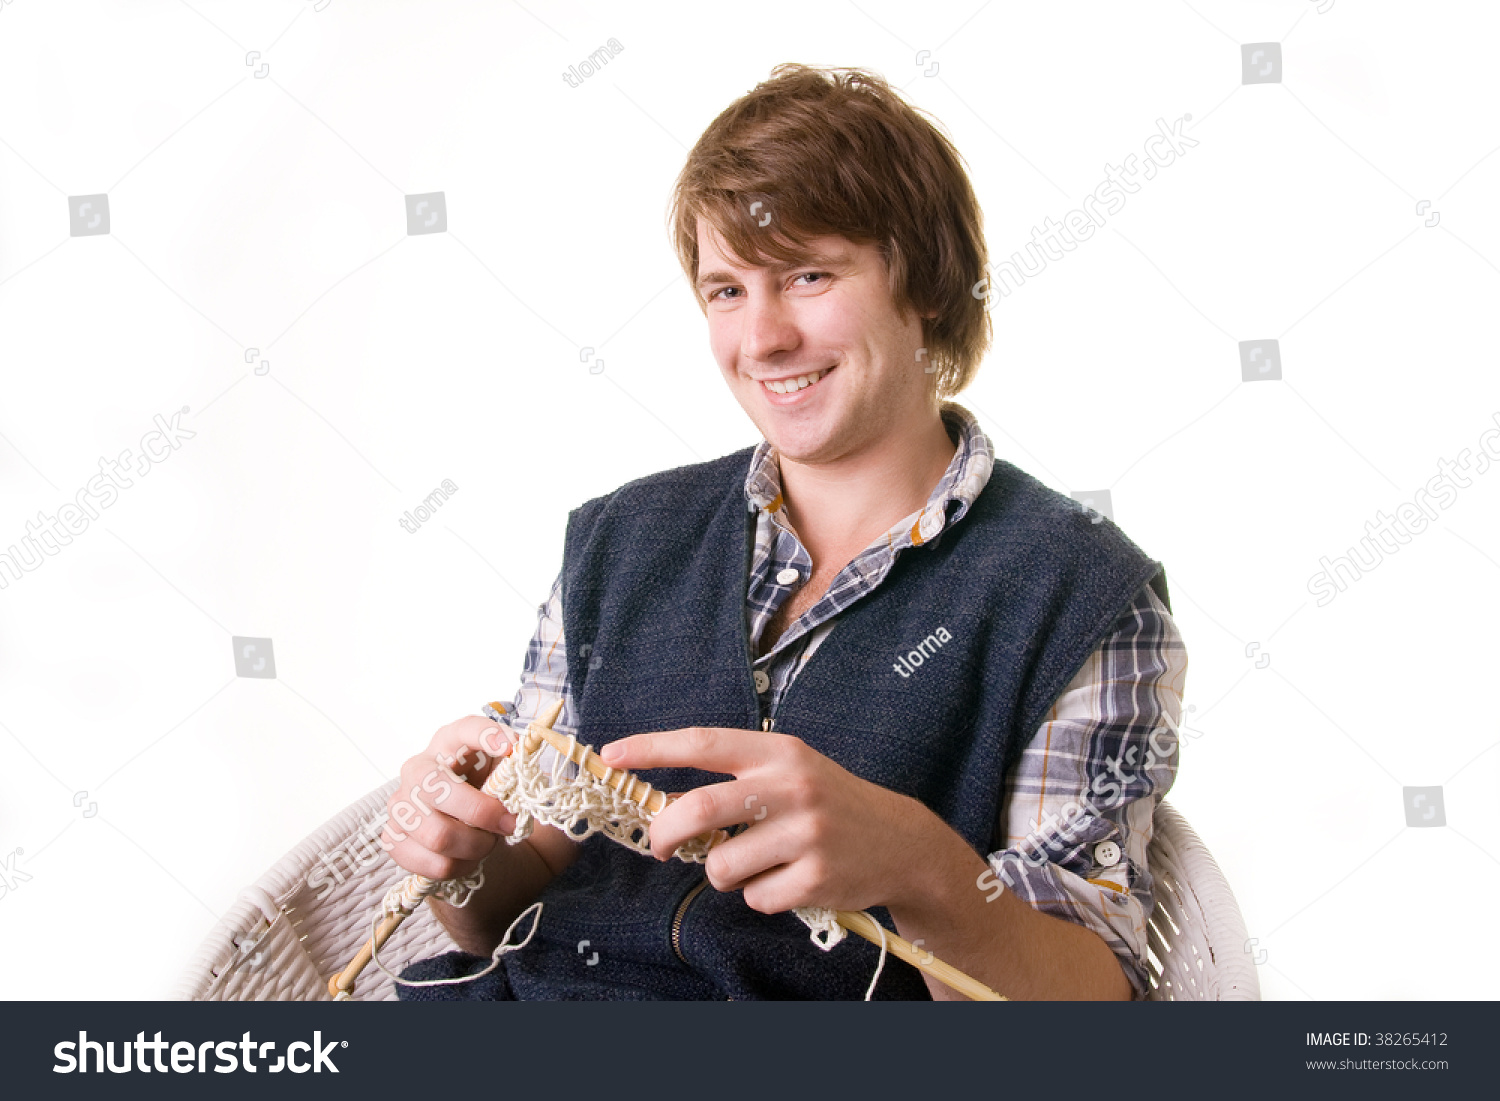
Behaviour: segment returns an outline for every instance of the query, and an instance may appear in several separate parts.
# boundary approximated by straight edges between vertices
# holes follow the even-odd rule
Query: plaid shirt
[[[1007,847],[988,855],[996,879],[1040,911],[1083,925],[1099,934],[1119,959],[1139,998],[1147,993],[1146,924],[1152,908],[1152,882],[1146,862],[1154,808],[1175,777],[1186,651],[1170,614],[1149,586],[1142,588],[1055,703],[1005,778],[997,833]],[[924,507],[893,526],[847,565],[815,604],[785,631],[770,651],[752,663],[764,717],[772,714],[785,691],[837,622],[839,613],[879,586],[903,548],[923,546],[947,526],[960,522],[992,473],[993,448],[971,412],[946,401],[941,414],[958,449]],[[799,581],[812,575],[812,560],[787,521],[775,452],[764,439],[753,454],[745,485],[747,508],[759,514],[746,603],[753,652],[771,618]],[[546,702],[560,697],[566,702],[555,728],[565,735],[577,732],[564,649],[560,573],[528,647],[520,689],[503,714],[485,706],[488,717],[524,729]]]

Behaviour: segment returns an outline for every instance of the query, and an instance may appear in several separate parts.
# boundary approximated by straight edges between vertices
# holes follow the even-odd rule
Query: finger
[[[508,755],[519,738],[510,727],[471,717],[471,721],[444,728],[434,740],[427,755],[435,759],[454,775],[477,787],[483,783],[500,759]]]
[[[805,842],[798,838],[794,830],[783,827],[755,826],[713,847],[705,863],[705,870],[711,884],[719,891],[740,890],[769,871],[794,863],[805,853]]]
[[[777,865],[744,880],[737,889],[741,890],[746,905],[760,913],[773,914],[788,911],[798,907],[821,905],[811,887],[809,876],[798,862]]]
[[[716,829],[726,829],[737,824],[765,821],[770,815],[770,801],[764,785],[748,779],[704,785],[685,793],[669,797],[669,804],[655,815],[650,831],[652,853],[665,860],[685,841]]]
[[[511,833],[515,827],[515,815],[499,800],[468,784],[452,782],[439,773],[435,779],[428,778],[424,788],[413,793],[408,785],[404,785],[398,794],[405,794],[408,800],[414,802],[418,799],[432,810],[437,810],[470,826],[493,833]],[[419,805],[417,812],[422,813]]]
[[[382,847],[388,847],[394,862],[406,871],[439,880],[463,877],[472,874],[479,866],[480,860],[489,852],[481,853],[479,857],[462,859],[434,852],[409,839],[404,842],[396,842],[383,831],[381,837]],[[499,842],[497,838],[490,836],[491,843]]]
[[[476,861],[489,853],[499,839],[497,834],[470,826],[439,812],[435,812],[421,818],[414,828],[404,829],[410,841],[440,856],[463,861]],[[387,823],[388,830],[394,823]]]
[[[464,784],[444,780],[435,786],[436,794],[425,794],[414,784],[404,785],[392,794],[387,805],[388,819],[385,829],[396,841],[410,840],[438,854],[463,859],[475,859],[489,851],[497,835],[514,830],[514,817],[497,801]],[[449,812],[456,809],[458,804],[463,804],[467,815],[475,821],[469,822]],[[443,799],[444,787],[448,798]]]
[[[610,766],[635,770],[662,767],[689,767],[707,771],[738,775],[762,765],[776,740],[783,736],[764,732],[713,727],[693,727],[665,731],[642,733],[611,742],[600,751],[601,758]]]

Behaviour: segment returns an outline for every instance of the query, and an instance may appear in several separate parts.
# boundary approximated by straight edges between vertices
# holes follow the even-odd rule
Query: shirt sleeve
[[[561,697],[565,706],[551,728],[564,736],[575,734],[577,729],[570,687],[564,639],[560,571],[546,601],[538,607],[538,622],[536,630],[528,645],[519,687],[512,701],[501,705],[501,710],[488,703],[481,709],[487,717],[521,734],[547,704]],[[544,745],[540,751],[540,762],[544,768],[551,768],[559,754],[549,745]],[[576,774],[577,766],[566,761],[564,775]]]
[[[1149,586],[1143,588],[1061,694],[1004,782],[999,833],[1007,847],[989,855],[989,862],[1003,885],[1036,909],[1093,929],[1115,953],[1138,998],[1148,994],[1147,925],[1153,906],[1153,882],[1146,858],[1155,807],[1174,780],[1178,762],[1178,730],[1187,660],[1186,650],[1170,613]]]

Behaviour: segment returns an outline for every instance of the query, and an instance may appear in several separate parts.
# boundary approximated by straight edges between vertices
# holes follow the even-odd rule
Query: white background
[[[1239,896],[1267,998],[1490,998],[1500,972],[1483,929],[1500,902],[1493,771],[1500,472],[1477,477],[1438,521],[1323,608],[1306,588],[1322,556],[1339,555],[1496,423],[1495,305],[1500,283],[1500,125],[1494,6],[1278,2],[641,5],[510,3],[3,2],[0,10],[0,551],[176,409],[193,435],[54,556],[0,590],[0,855],[19,874],[0,898],[0,995],[159,997],[236,894],[317,825],[385,779],[442,724],[514,692],[535,615],[558,569],[567,511],[631,478],[753,445],[759,437],[723,385],[664,231],[665,201],[688,148],[715,115],[783,61],[875,68],[941,121],[970,165],[994,259],[1021,249],[1046,217],[1061,218],[1158,128],[1187,113],[1196,146],[1142,187],[1108,225],[996,306],[996,344],[962,402],[978,413],[999,454],[1064,492],[1110,489],[1116,522],[1166,567],[1189,658],[1190,738],[1171,798],[1207,842]],[[236,678],[230,636],[272,637],[277,679]],[[1283,379],[1242,382],[1237,341],[1279,338]],[[1407,828],[1402,786],[1442,784],[1447,827]],[[403,195],[444,191],[449,231],[408,237]],[[1282,42],[1283,81],[1242,86],[1241,43]],[[68,196],[108,193],[111,233],[70,238]],[[460,489],[415,535],[397,523],[445,478]],[[624,51],[576,89],[560,75],[613,37]]]

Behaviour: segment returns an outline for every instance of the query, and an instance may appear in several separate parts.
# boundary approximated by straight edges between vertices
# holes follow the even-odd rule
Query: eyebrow
[[[772,272],[778,274],[797,268],[813,266],[834,268],[848,266],[851,259],[846,251],[808,255],[793,261],[779,261],[766,265],[753,265],[757,267],[765,267]],[[696,282],[696,287],[700,290],[709,284],[738,282],[737,277],[731,273],[719,271],[702,274]]]

